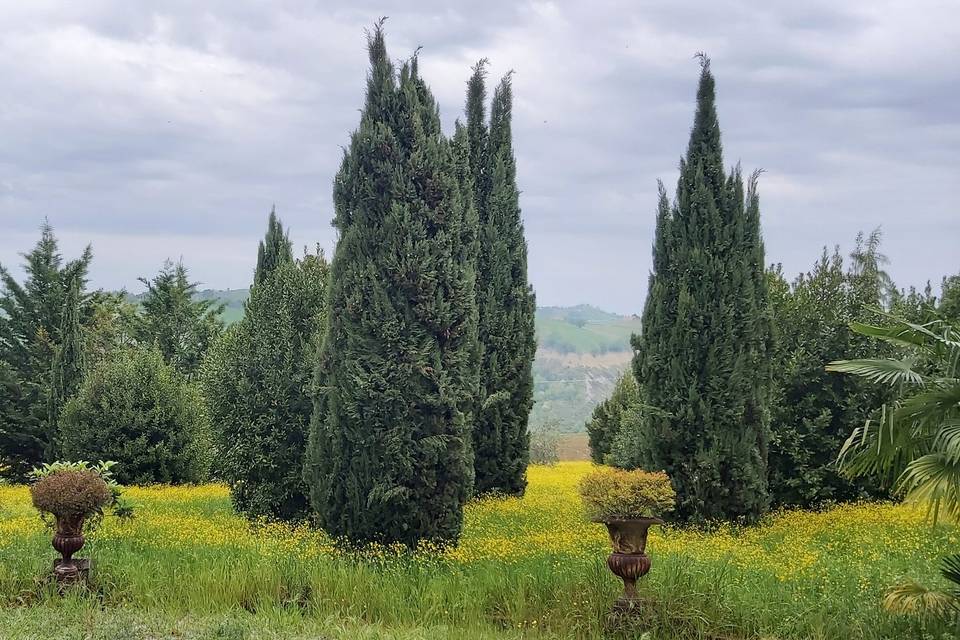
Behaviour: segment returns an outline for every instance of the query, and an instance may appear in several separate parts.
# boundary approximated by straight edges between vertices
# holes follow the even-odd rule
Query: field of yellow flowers
[[[582,638],[639,637],[636,628],[607,614],[621,587],[604,565],[608,547],[605,528],[585,521],[575,488],[590,463],[566,462],[550,467],[530,467],[528,494],[522,499],[484,499],[468,505],[463,539],[456,549],[423,548],[414,553],[380,546],[353,553],[339,551],[323,533],[309,528],[247,522],[233,513],[225,486],[128,488],[126,496],[135,504],[136,516],[126,523],[109,517],[90,537],[82,555],[95,559],[95,583],[91,592],[58,596],[45,580],[54,557],[49,532],[31,507],[26,487],[0,487],[0,637],[156,638],[161,637],[246,638],[276,637],[413,638]],[[889,504],[859,504],[816,513],[797,511],[776,513],[754,528],[723,526],[712,530],[665,528],[653,531],[648,547],[654,566],[641,585],[648,601],[640,624],[652,639],[941,638],[946,631],[932,623],[886,615],[879,605],[885,587],[907,575],[936,586],[938,558],[956,549],[960,533],[950,525],[929,526],[915,508]]]

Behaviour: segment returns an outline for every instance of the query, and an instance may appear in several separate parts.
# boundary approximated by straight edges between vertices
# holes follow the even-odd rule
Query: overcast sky
[[[541,305],[588,303],[624,313],[641,311],[648,277],[658,177],[672,193],[692,120],[699,67],[692,54],[703,49],[712,59],[727,164],[762,169],[761,203],[768,262],[781,262],[789,275],[809,268],[824,244],[848,250],[857,231],[882,225],[891,273],[899,285],[921,284],[960,270],[960,1],[858,1],[558,2],[487,0],[482,2],[182,1],[161,2],[2,0],[0,18],[0,263],[11,267],[35,241],[44,216],[54,225],[67,258],[93,243],[92,285],[138,291],[137,277],[155,274],[165,258],[183,258],[195,279],[212,288],[248,287],[267,214],[273,203],[296,243],[333,248],[331,184],[363,99],[366,65],[364,29],[385,14],[389,55],[401,60],[422,44],[421,71],[437,96],[448,132],[462,111],[466,80],[476,59],[489,57],[491,82],[510,69],[516,70],[514,128],[521,198],[530,252],[530,277]]]

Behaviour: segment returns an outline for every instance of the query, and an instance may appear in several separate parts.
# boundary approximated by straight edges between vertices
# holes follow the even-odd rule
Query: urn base
[[[91,565],[91,560],[84,558],[78,558],[67,561],[60,559],[53,560],[53,573],[59,588],[77,584],[88,584]]]

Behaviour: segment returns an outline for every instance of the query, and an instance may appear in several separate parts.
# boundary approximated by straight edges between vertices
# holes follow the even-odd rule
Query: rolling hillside
[[[640,331],[640,320],[635,316],[621,316],[587,305],[571,307],[544,307],[538,309],[536,318],[538,349],[534,366],[535,404],[531,417],[531,426],[549,425],[563,432],[581,432],[595,405],[609,394],[619,376],[628,368],[632,354],[629,342],[631,334]],[[197,298],[216,300],[226,304],[222,317],[229,325],[243,317],[243,306],[248,294],[248,289],[219,290],[206,289],[198,292]],[[140,296],[130,296],[135,300]]]

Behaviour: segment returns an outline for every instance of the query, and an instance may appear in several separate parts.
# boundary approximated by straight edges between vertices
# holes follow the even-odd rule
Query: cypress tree
[[[477,493],[498,492],[520,495],[524,492],[529,454],[528,417],[533,404],[532,364],[536,348],[534,327],[535,297],[527,278],[527,249],[519,204],[519,192],[516,182],[516,165],[512,145],[512,96],[511,73],[505,76],[494,91],[489,130],[484,123],[485,61],[481,59],[468,83],[467,122],[474,201],[478,214],[480,233],[477,274],[477,292],[481,354],[481,399],[473,436]]]
[[[57,437],[59,429],[59,415],[64,404],[74,392],[82,377],[84,364],[84,338],[80,320],[81,304],[80,280],[75,278],[68,288],[61,320],[59,344],[55,348],[51,369],[48,423],[52,433],[47,444],[46,455],[47,459],[54,459],[58,456]]]
[[[252,285],[243,318],[229,328],[208,352],[201,370],[201,380],[219,451],[217,471],[230,486],[235,507],[248,516],[295,520],[307,515],[309,504],[302,470],[312,406],[309,390],[315,362],[316,338],[323,324],[328,277],[328,266],[322,252],[299,260],[281,261]],[[272,212],[267,236],[282,228]]]
[[[268,221],[268,228],[264,239],[260,241],[254,278],[254,284],[258,284],[271,272],[282,264],[289,264],[293,262],[292,244],[276,214],[275,207],[272,207]]]
[[[387,56],[381,22],[367,38],[371,66],[360,127],[353,133],[334,184],[335,218],[339,238],[332,262],[327,325],[317,377],[318,383],[305,474],[321,524],[331,535],[359,543],[374,541],[414,546],[422,539],[448,543],[457,540],[462,526],[462,506],[471,494],[473,474],[470,441],[471,410],[477,393],[476,351],[475,238],[459,183],[455,150],[441,132],[439,114],[432,95],[419,76],[416,57],[403,65],[398,75]]]
[[[701,70],[695,119],[685,159],[681,159],[676,198],[671,207],[661,184],[651,276],[641,333],[631,339],[636,353],[633,364],[644,404],[656,408],[645,415],[643,451],[635,458],[670,474],[678,495],[678,517],[697,520],[742,518],[754,520],[768,508],[767,461],[771,375],[772,333],[760,227],[756,173],[745,183],[738,167],[728,177],[723,168],[721,137],[716,113],[714,80],[707,57],[701,56]]]

